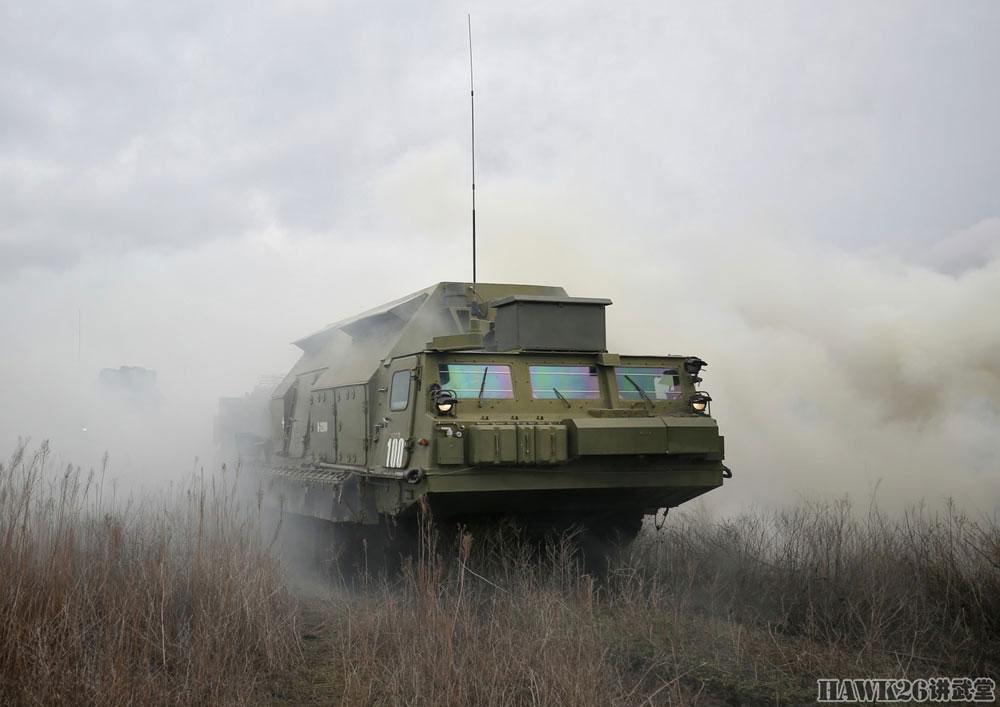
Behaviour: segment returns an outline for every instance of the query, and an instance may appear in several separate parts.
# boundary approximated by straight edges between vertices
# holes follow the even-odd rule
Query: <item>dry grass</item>
[[[856,511],[845,501],[806,504],[780,513],[751,512],[721,522],[693,513],[673,513],[660,533],[649,529],[598,580],[580,570],[573,537],[558,538],[540,549],[510,528],[461,533],[446,547],[429,523],[421,529],[420,553],[394,579],[363,577],[353,590],[326,584],[309,598],[292,599],[269,537],[262,536],[258,505],[241,506],[234,473],[195,478],[180,491],[138,501],[116,501],[98,474],[47,473],[45,445],[29,456],[21,448],[0,471],[0,704],[229,704],[464,705],[804,704],[814,701],[816,677],[997,676],[1000,659],[1000,528],[994,520],[971,518],[952,506],[936,512],[920,507],[892,517],[873,507]]]
[[[464,705],[801,704],[814,702],[816,677],[929,677],[935,675],[996,675],[1000,659],[1000,566],[1000,529],[991,522],[975,522],[951,507],[938,514],[917,508],[893,520],[873,508],[858,517],[845,502],[806,505],[785,513],[753,513],[719,523],[691,514],[676,514],[661,533],[645,533],[617,562],[609,577],[600,582],[580,573],[567,538],[547,546],[543,556],[502,532],[475,538],[467,534],[445,552],[431,552],[433,537],[423,543],[424,551],[397,582],[371,581],[359,591],[336,593],[312,608],[314,650],[301,686],[285,700],[293,703],[389,705]]]
[[[858,515],[847,500],[812,503],[770,514],[752,513],[718,524],[682,514],[658,542],[646,542],[636,546],[632,566],[655,566],[663,579],[674,577],[674,594],[680,594],[679,576],[691,587],[688,597],[694,607],[715,615],[731,617],[745,624],[763,625],[787,635],[804,637],[822,644],[852,651],[862,658],[855,667],[863,667],[863,658],[894,654],[908,661],[903,667],[922,661],[953,674],[995,672],[1000,665],[1000,528],[994,519],[973,519],[950,504],[939,512],[916,506],[893,518],[873,505]]]
[[[53,475],[47,467],[48,447],[44,444],[31,455],[22,446],[0,470],[0,704],[210,704],[243,703],[254,700],[274,676],[287,670],[298,653],[294,604],[284,587],[280,571],[259,534],[254,510],[241,507],[235,492],[235,480],[223,476],[193,479],[184,489],[155,498],[119,502],[105,485],[104,474],[83,474],[75,467]]]

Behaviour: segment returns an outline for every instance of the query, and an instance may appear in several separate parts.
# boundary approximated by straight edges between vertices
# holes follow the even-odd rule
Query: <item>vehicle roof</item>
[[[427,343],[435,337],[466,333],[470,317],[491,318],[492,303],[512,296],[566,298],[567,294],[562,287],[538,285],[490,283],[440,282],[356,315],[338,321],[294,342],[304,353],[271,395],[275,398],[282,397],[302,374],[316,373],[312,388],[316,390],[368,381],[383,361],[423,351]]]

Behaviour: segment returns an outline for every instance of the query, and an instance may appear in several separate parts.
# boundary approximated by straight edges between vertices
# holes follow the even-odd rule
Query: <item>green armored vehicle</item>
[[[710,412],[710,396],[696,390],[704,362],[695,356],[625,356],[606,351],[604,311],[610,300],[568,297],[562,287],[444,282],[334,324],[296,342],[304,354],[270,397],[271,438],[258,448],[266,485],[289,513],[326,522],[346,531],[369,532],[380,526],[412,527],[420,507],[429,508],[436,522],[474,523],[513,516],[530,527],[555,530],[575,526],[598,538],[633,539],[644,516],[684,502],[721,485],[730,474],[723,463],[724,441]]]

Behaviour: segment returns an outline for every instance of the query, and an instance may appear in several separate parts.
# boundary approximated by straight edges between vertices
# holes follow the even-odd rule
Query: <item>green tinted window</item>
[[[536,399],[558,399],[560,394],[567,399],[598,399],[600,395],[600,387],[596,367],[590,366],[559,366],[538,365],[529,367],[529,371],[532,389],[532,397]]]
[[[440,386],[445,389],[453,390],[459,399],[478,399],[482,390],[482,399],[512,399],[514,395],[510,366],[501,364],[469,364],[441,363],[439,367]]]
[[[682,395],[680,377],[676,369],[660,367],[616,367],[615,370],[620,400],[643,400],[642,396],[637,388],[641,387],[648,397],[653,400],[678,400]]]

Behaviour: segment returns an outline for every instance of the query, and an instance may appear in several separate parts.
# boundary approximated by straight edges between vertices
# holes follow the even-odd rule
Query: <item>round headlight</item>
[[[689,400],[691,407],[694,412],[702,414],[706,412],[708,406],[712,399],[708,393],[702,392],[696,392],[691,396]]]
[[[451,416],[455,414],[455,410],[457,406],[457,396],[455,391],[432,386],[430,393],[434,411],[439,415]]]

